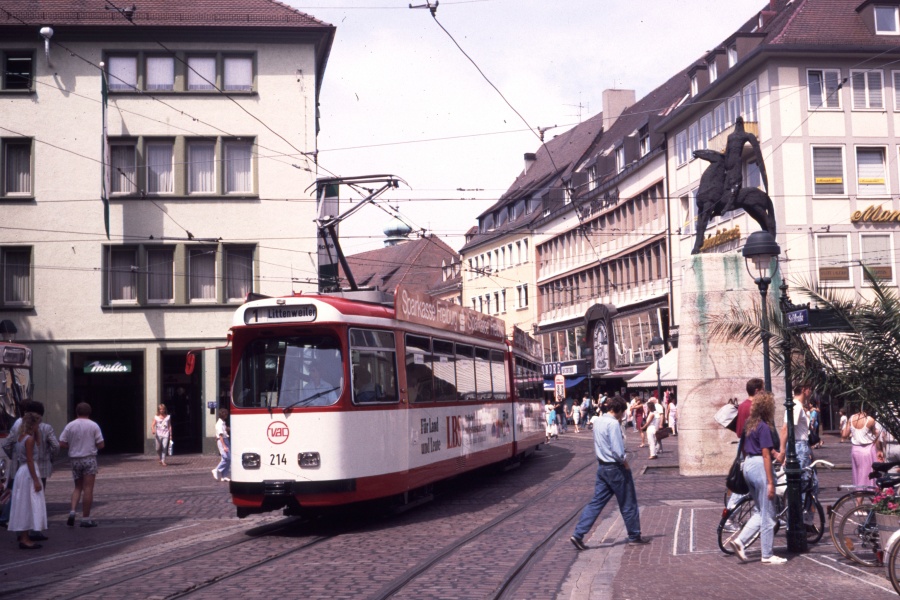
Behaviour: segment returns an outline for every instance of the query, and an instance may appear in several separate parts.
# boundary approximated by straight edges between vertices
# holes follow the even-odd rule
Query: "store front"
[[[186,352],[182,350],[162,351],[160,355],[160,390],[161,394],[160,403],[165,404],[171,417],[174,448],[174,454],[199,453],[203,451],[203,426],[205,415],[202,399],[202,375],[204,371],[202,361],[202,354],[197,356],[196,366],[191,376],[185,373]]]

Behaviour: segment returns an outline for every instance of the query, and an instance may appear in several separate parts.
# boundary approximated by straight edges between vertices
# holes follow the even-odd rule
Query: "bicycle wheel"
[[[897,577],[900,577],[900,538],[900,532],[895,532],[885,545],[888,550],[885,560],[885,564],[887,575],[898,594],[900,594],[900,582]]]
[[[828,524],[830,536],[835,547],[844,557],[848,556],[843,541],[838,534],[838,530],[841,520],[845,514],[854,508],[860,503],[865,503],[871,500],[875,496],[874,492],[866,490],[856,490],[842,496],[830,507]]]
[[[824,509],[818,500],[813,498],[804,512],[804,524],[806,531],[806,535],[808,544],[816,544],[820,541],[824,534],[825,528],[825,520]]]
[[[877,566],[881,564],[879,557],[881,551],[877,526],[875,522],[874,507],[870,504],[862,504],[845,513],[841,520],[838,530],[839,539],[843,542],[847,552],[846,557],[865,566]]]
[[[754,507],[753,499],[748,496],[739,501],[732,509],[723,511],[723,515],[717,529],[717,537],[720,550],[729,555],[735,554],[729,545],[732,540],[737,538],[743,528],[752,516]],[[748,548],[759,536],[758,531],[749,542],[744,545]]]

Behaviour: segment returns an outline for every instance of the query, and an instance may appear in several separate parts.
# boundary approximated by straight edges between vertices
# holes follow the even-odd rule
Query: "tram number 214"
[[[281,465],[287,465],[286,454],[270,454],[270,465],[274,466]]]

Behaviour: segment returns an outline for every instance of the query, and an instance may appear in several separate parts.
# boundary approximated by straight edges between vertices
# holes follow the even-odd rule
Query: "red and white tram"
[[[517,331],[512,344],[506,343],[504,323],[495,318],[400,288],[395,297],[373,290],[260,299],[246,303],[236,313],[232,329],[231,476],[230,489],[239,516],[283,508],[289,514],[308,508],[339,505],[406,494],[460,473],[529,453],[545,440],[541,411],[542,383],[538,347],[524,332]]]

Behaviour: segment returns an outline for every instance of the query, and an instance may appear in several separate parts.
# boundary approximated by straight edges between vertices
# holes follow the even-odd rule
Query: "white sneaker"
[[[738,532],[740,529],[739,525],[735,523],[731,520],[727,520],[722,530],[731,533]]]
[[[747,561],[747,557],[745,553],[745,548],[742,542],[737,537],[729,542],[729,545],[738,557],[743,561]]]
[[[762,558],[761,561],[764,564],[774,564],[779,565],[784,564],[788,562],[785,558],[773,555],[773,556],[766,558]]]
[[[212,470],[212,474],[215,480],[217,481],[221,481],[221,476],[217,469],[215,468],[213,469]]]

